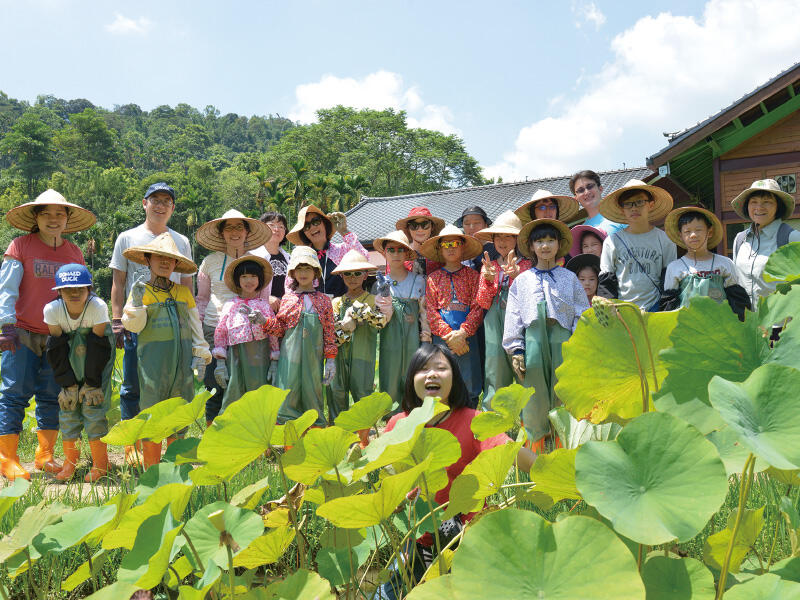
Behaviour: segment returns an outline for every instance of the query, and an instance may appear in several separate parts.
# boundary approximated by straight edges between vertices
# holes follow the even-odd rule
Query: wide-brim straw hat
[[[546,224],[552,225],[559,231],[561,238],[559,241],[559,249],[555,258],[560,258],[568,254],[572,244],[572,235],[568,226],[560,220],[550,219],[537,219],[525,224],[520,231],[518,245],[519,250],[527,257],[532,259],[534,255],[530,248],[528,240],[532,231],[538,226]]]
[[[744,212],[744,208],[747,199],[754,194],[768,192],[774,195],[786,205],[786,218],[790,217],[793,213],[795,208],[795,200],[792,195],[782,190],[776,180],[772,179],[758,180],[753,182],[750,187],[744,190],[731,201],[731,205],[736,214],[745,220],[750,221],[750,216]]]
[[[476,238],[466,234],[459,228],[451,224],[447,224],[437,235],[430,238],[421,245],[420,252],[424,257],[436,262],[443,263],[439,242],[446,237],[460,237],[464,239],[462,261],[471,260],[483,252],[483,244]]]
[[[318,276],[321,276],[322,272],[321,266],[316,252],[312,247],[300,245],[302,246],[297,246],[292,250],[287,268],[287,274],[291,273],[295,268],[301,264],[305,264],[310,266],[316,270]]]
[[[568,254],[575,256],[582,254],[582,239],[585,234],[590,234],[594,235],[602,242],[606,239],[607,233],[600,229],[587,225],[578,225],[571,228],[571,232],[573,239],[573,243]]]
[[[299,246],[306,245],[306,242],[300,237],[308,216],[311,214],[319,215],[328,225],[326,228],[327,236],[327,241],[330,241],[334,234],[335,230],[329,217],[320,209],[313,205],[309,205],[300,209],[297,217],[297,221],[290,231],[286,234],[286,239],[294,245]]]
[[[360,271],[365,271],[372,274],[378,270],[377,266],[369,262],[365,256],[356,250],[350,250],[345,254],[337,267],[330,272],[334,274],[339,274],[347,272]]]
[[[681,237],[678,222],[681,216],[687,213],[694,212],[700,213],[706,217],[711,224],[712,229],[712,233],[707,243],[707,248],[711,249],[719,245],[723,237],[723,231],[722,223],[715,214],[705,208],[693,206],[689,206],[676,209],[670,212],[665,219],[664,227],[664,231],[673,242],[686,250],[687,247]]]
[[[609,220],[619,223],[628,223],[627,218],[624,213],[617,200],[625,192],[631,190],[640,190],[649,192],[653,198],[654,204],[648,215],[648,221],[653,222],[665,217],[672,209],[673,203],[673,199],[668,191],[657,186],[649,185],[640,180],[632,179],[627,182],[624,186],[616,190],[602,199],[598,207],[600,214]]]
[[[373,247],[380,252],[384,253],[384,244],[391,242],[397,243],[403,246],[415,256],[417,253],[413,248],[405,232],[401,230],[397,230],[391,232],[383,237],[377,238],[373,241]]]
[[[235,268],[241,263],[249,261],[257,263],[263,270],[263,279],[265,287],[270,282],[273,276],[273,270],[268,260],[259,256],[250,254],[246,254],[228,263],[224,273],[224,284],[232,291],[237,294],[242,290],[234,281],[233,276]]]
[[[33,212],[34,207],[47,205],[62,206],[69,209],[69,216],[63,233],[72,233],[85,230],[95,224],[97,217],[89,210],[69,202],[58,192],[52,189],[48,189],[43,192],[32,202],[25,203],[9,210],[5,217],[8,223],[17,229],[30,232],[36,224],[36,219]]]
[[[492,225],[475,233],[475,237],[484,242],[491,242],[494,234],[505,234],[518,236],[523,224],[519,217],[512,211],[505,211],[497,217]]]
[[[249,230],[244,245],[244,251],[262,246],[271,238],[272,232],[268,225],[257,219],[247,217],[237,209],[230,209],[219,218],[211,220],[205,223],[197,230],[195,237],[198,243],[209,250],[226,252],[227,246],[223,236],[219,231],[218,224],[231,219],[239,219],[248,224]]]
[[[584,254],[579,254],[570,259],[565,266],[568,269],[577,275],[584,267],[589,266],[594,268],[599,274],[600,266],[600,257],[593,254],[586,253]]]
[[[144,245],[133,246],[123,251],[123,256],[127,259],[135,263],[146,265],[148,264],[145,254],[151,254],[176,259],[177,263],[174,271],[183,274],[192,274],[197,271],[197,267],[195,263],[180,252],[172,236],[169,232],[164,232],[149,243]]]
[[[558,204],[558,220],[566,222],[577,214],[580,210],[580,206],[575,198],[569,196],[557,195],[543,189],[538,189],[532,196],[530,200],[518,208],[514,211],[524,225],[533,220],[530,211],[531,207],[538,201],[546,199],[552,199]]]
[[[409,221],[420,219],[426,219],[432,221],[432,228],[431,235],[433,236],[438,235],[445,225],[444,219],[433,216],[427,207],[413,207],[409,212],[408,216],[397,221],[396,220],[395,226],[397,230],[405,231],[407,229]]]

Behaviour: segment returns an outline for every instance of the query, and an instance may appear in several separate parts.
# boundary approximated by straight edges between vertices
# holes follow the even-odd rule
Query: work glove
[[[271,360],[267,375],[268,380],[274,387],[275,383],[277,374],[278,360]]]
[[[105,397],[104,391],[100,388],[90,386],[85,384],[81,387],[79,395],[79,401],[89,406],[98,406],[104,401]]]
[[[16,328],[13,324],[7,324],[2,326],[2,333],[0,333],[0,351],[10,351],[15,353],[20,344],[18,335]]]
[[[333,379],[335,377],[336,371],[335,359],[331,358],[326,358],[325,361],[323,376],[323,380],[322,381],[323,385],[328,385]]]
[[[72,411],[77,408],[79,401],[79,388],[76,384],[62,389],[58,396],[58,402],[61,410],[68,411]]]
[[[238,312],[246,316],[252,325],[253,324],[262,325],[266,323],[266,317],[259,310],[251,308],[251,307],[245,304],[243,304],[239,307]]]
[[[224,361],[217,359],[217,365],[214,371],[214,376],[217,383],[222,390],[226,389],[228,384],[228,375],[226,365]]]
[[[132,285],[130,294],[132,306],[137,307],[143,306],[143,298],[145,291],[145,285],[149,278],[146,273],[141,273],[137,278]]]
[[[375,296],[375,305],[378,309],[387,319],[391,316],[393,312],[393,307],[392,302],[390,296]]]
[[[194,356],[192,359],[191,367],[199,381],[203,381],[205,374],[206,365],[205,361],[202,357]]]
[[[111,325],[115,340],[115,345],[117,349],[123,349],[124,345],[124,341],[126,336],[126,331],[122,323],[121,318],[114,318]]]
[[[343,331],[347,333],[352,333],[355,329],[357,324],[354,315],[353,306],[347,308],[343,318],[340,322],[340,326]]]
[[[525,363],[525,355],[522,353],[512,355],[511,359],[512,363],[512,367],[520,382],[524,380],[526,370]]]
[[[333,224],[335,228],[338,233],[343,236],[348,233],[347,219],[345,214],[342,212],[332,212],[327,215]]]

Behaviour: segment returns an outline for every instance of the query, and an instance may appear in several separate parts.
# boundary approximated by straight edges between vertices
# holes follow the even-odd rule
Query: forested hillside
[[[363,195],[386,196],[484,183],[477,161],[468,154],[460,138],[422,129],[409,129],[404,112],[348,109],[340,106],[319,112],[319,123],[302,126],[276,115],[246,117],[235,114],[222,115],[213,105],[201,110],[185,104],[159,106],[148,112],[133,104],[101,109],[85,99],[68,100],[40,95],[34,105],[16,100],[0,92],[0,211],[4,212],[51,187],[63,193],[68,200],[90,208],[99,217],[96,227],[72,236],[84,251],[101,292],[107,295],[110,285],[109,259],[117,234],[143,221],[141,199],[148,184],[163,180],[175,186],[179,199],[170,225],[191,238],[199,225],[232,206],[253,217],[268,209],[282,211],[291,222],[302,204],[314,203],[328,210],[347,210]],[[0,244],[4,248],[17,233],[3,221],[0,227]],[[205,250],[195,247],[196,257],[202,257]]]

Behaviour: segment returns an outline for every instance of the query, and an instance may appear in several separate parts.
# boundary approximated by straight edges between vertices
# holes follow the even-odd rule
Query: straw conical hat
[[[146,265],[148,264],[145,254],[152,254],[169,257],[177,260],[175,272],[186,274],[194,274],[197,270],[197,266],[192,260],[184,256],[178,249],[172,236],[169,232],[164,232],[158,236],[148,244],[144,245],[133,246],[123,251],[123,256],[127,259],[135,263]]]
[[[231,219],[240,219],[250,227],[244,246],[245,251],[262,246],[271,238],[272,232],[268,225],[257,219],[249,218],[236,209],[230,209],[219,218],[211,220],[205,223],[196,231],[195,238],[199,244],[210,250],[225,252],[227,248],[223,235],[219,232],[218,223]]]
[[[491,226],[476,232],[475,237],[480,240],[486,242],[491,242],[493,234],[501,234],[518,235],[522,227],[522,222],[515,212],[511,211],[507,211],[499,215]]]
[[[654,204],[653,208],[649,212],[648,220],[651,222],[656,221],[666,216],[671,211],[673,204],[673,200],[668,191],[657,186],[649,185],[640,180],[632,179],[627,182],[624,186],[616,190],[602,199],[598,207],[601,215],[610,220],[619,223],[628,223],[627,218],[624,213],[618,202],[618,197],[628,190],[640,190],[649,192],[653,198]]]
[[[547,190],[542,189],[538,189],[532,196],[530,200],[514,211],[524,225],[532,220],[530,211],[532,206],[540,200],[551,199],[557,203],[558,209],[558,220],[566,222],[578,213],[580,207],[577,201],[573,198],[569,196],[559,195],[553,194]]]
[[[328,223],[328,227],[326,227],[328,242],[333,236],[335,230],[329,217],[320,209],[313,205],[309,205],[300,209],[297,218],[297,222],[287,234],[285,238],[295,246],[306,245],[302,239],[300,234],[302,233],[307,217],[311,214],[319,215],[322,219]]]
[[[439,245],[440,240],[446,237],[451,237],[455,236],[463,238],[465,242],[463,251],[462,260],[471,260],[480,254],[483,250],[483,244],[473,236],[467,235],[460,229],[454,225],[448,224],[440,231],[438,235],[430,238],[422,244],[419,253],[431,260],[442,263],[444,262]]]
[[[795,200],[792,195],[782,190],[776,180],[770,179],[753,181],[750,187],[743,191],[735,198],[731,201],[731,205],[736,214],[742,218],[750,222],[750,216],[744,213],[744,208],[745,202],[752,194],[768,192],[773,194],[778,199],[786,205],[786,219],[794,212],[795,204]]]
[[[240,264],[244,262],[249,261],[257,263],[263,270],[264,275],[263,279],[265,287],[270,282],[273,276],[273,270],[268,260],[257,255],[246,254],[230,262],[226,268],[224,274],[224,283],[230,290],[238,294],[241,289],[234,283],[233,276],[235,268]]]
[[[528,240],[533,229],[540,225],[549,224],[556,228],[559,232],[561,237],[559,241],[559,249],[555,258],[560,258],[567,255],[572,245],[572,236],[569,228],[566,224],[559,220],[551,219],[537,219],[530,222],[523,226],[520,232],[518,246],[521,252],[527,257],[532,259],[534,255],[529,246]]]
[[[396,230],[391,232],[383,237],[377,238],[373,241],[373,247],[380,252],[384,252],[384,247],[386,243],[392,242],[397,243],[405,247],[409,251],[416,255],[416,251],[412,247],[410,242],[404,231],[400,230]]]
[[[7,222],[16,228],[25,231],[31,231],[36,223],[33,211],[34,207],[50,205],[66,207],[70,210],[66,226],[63,233],[71,233],[88,229],[97,221],[95,215],[90,211],[73,203],[67,202],[63,195],[52,189],[47,189],[33,201],[20,205],[9,210],[6,215]]]
[[[702,207],[688,206],[676,209],[670,212],[665,219],[664,227],[664,231],[673,242],[686,250],[687,247],[681,237],[678,222],[681,216],[686,213],[695,212],[700,213],[705,216],[713,229],[712,234],[707,242],[707,248],[715,248],[722,241],[723,235],[723,225],[715,214]]]
[[[302,263],[310,266],[317,270],[318,274],[321,276],[322,270],[316,251],[312,248],[308,246],[296,246],[291,253],[289,263],[287,267],[287,273],[289,273]]]
[[[359,271],[375,272],[378,268],[371,263],[361,253],[356,250],[351,250],[346,253],[337,267],[330,272],[338,274],[346,272]]]

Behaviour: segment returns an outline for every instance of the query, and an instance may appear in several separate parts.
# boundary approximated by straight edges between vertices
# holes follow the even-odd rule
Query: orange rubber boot
[[[127,445],[124,447],[125,451],[125,463],[130,467],[137,467],[141,465],[143,457],[142,441],[138,440],[134,445]]]
[[[359,437],[360,441],[360,447],[363,449],[367,447],[369,443],[369,429],[365,429],[361,430],[358,430],[357,433]]]
[[[166,446],[167,448],[174,442],[179,438],[175,435],[171,435],[166,438]]]
[[[0,435],[0,471],[4,477],[11,481],[17,478],[22,478],[30,480],[30,474],[21,466],[17,453],[19,434],[8,434],[4,435]]]
[[[92,483],[96,481],[107,474],[108,470],[108,457],[106,444],[99,439],[89,441],[93,465],[90,471],[86,475],[84,479],[86,483]]]
[[[76,440],[62,440],[62,444],[64,453],[64,460],[62,468],[55,476],[55,479],[59,481],[65,481],[71,479],[73,476],[80,457],[80,450]]]
[[[142,440],[144,460],[143,461],[143,466],[145,471],[151,466],[159,463],[161,458],[162,445],[161,442],[157,443],[146,440]]]
[[[54,460],[54,451],[56,440],[58,436],[58,430],[37,430],[38,445],[35,454],[35,465],[36,469],[51,473],[58,474],[63,467]]]

